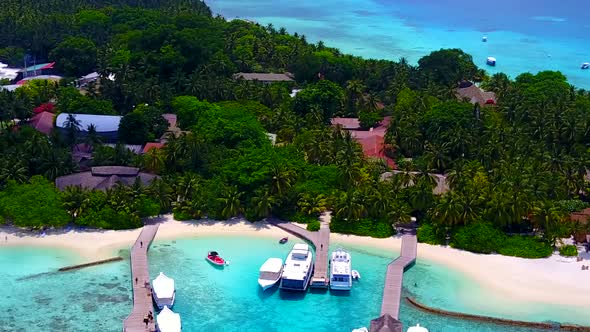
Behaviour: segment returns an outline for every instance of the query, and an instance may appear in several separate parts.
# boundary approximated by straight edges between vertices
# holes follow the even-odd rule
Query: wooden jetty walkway
[[[154,322],[149,322],[147,326],[143,321],[144,317],[149,311],[153,312],[153,308],[150,281],[148,263],[147,252],[158,230],[159,224],[151,224],[144,226],[140,234],[134,244],[131,251],[131,264],[133,291],[133,309],[130,315],[124,321],[123,332],[135,332],[156,331]]]
[[[399,312],[401,297],[403,278],[403,273],[415,263],[417,252],[417,238],[414,230],[413,232],[402,235],[402,243],[401,254],[398,258],[394,260],[388,265],[381,309],[381,316],[371,321],[370,332],[381,331],[402,331],[402,326],[399,320]],[[389,328],[383,329],[384,325]]]
[[[276,220],[270,220],[269,223],[284,230],[308,241],[315,247],[315,253],[316,255],[313,275],[311,280],[310,287],[315,288],[327,288],[329,284],[328,263],[328,255],[330,234],[329,221],[327,221],[322,218],[320,225],[320,230],[316,232],[312,232],[288,222]]]

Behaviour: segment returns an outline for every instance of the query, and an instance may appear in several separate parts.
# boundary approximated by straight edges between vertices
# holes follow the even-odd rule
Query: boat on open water
[[[283,268],[283,260],[280,258],[268,258],[259,269],[259,275],[258,282],[261,288],[265,290],[275,285],[280,279],[282,274]]]
[[[218,252],[214,251],[209,251],[206,257],[206,260],[210,262],[212,264],[216,266],[222,267],[226,265],[226,261],[221,257],[219,256]]]
[[[298,243],[293,246],[291,251],[286,258],[279,287],[283,290],[302,291],[306,291],[310,281],[313,268],[313,256],[308,244]]]
[[[161,309],[165,306],[172,308],[174,304],[175,298],[175,283],[174,279],[168,277],[161,271],[158,276],[152,281],[152,296],[158,308]]]
[[[330,263],[330,288],[333,290],[350,290],[352,287],[351,260],[351,256],[348,252],[341,248],[340,248],[332,252]]]

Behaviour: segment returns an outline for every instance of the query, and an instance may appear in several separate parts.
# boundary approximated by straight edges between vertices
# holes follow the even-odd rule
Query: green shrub
[[[514,236],[508,236],[497,252],[502,255],[526,258],[544,258],[550,256],[554,250],[550,244],[535,237],[529,236],[521,236],[518,235]]]
[[[315,220],[308,222],[306,227],[308,231],[319,231],[320,227],[320,222],[318,220]]]
[[[183,211],[177,210],[175,209],[173,212],[173,218],[176,220],[180,221],[184,221],[193,219],[191,215],[190,214]]]
[[[332,232],[365,236],[369,236],[377,238],[386,238],[395,234],[395,230],[389,222],[375,221],[368,219],[363,219],[355,221],[347,221],[337,218],[333,218],[330,224],[330,228]]]
[[[445,244],[446,240],[446,235],[444,229],[431,224],[423,224],[418,228],[417,233],[417,238],[419,242],[437,245],[441,244]]]
[[[296,212],[289,220],[298,223],[307,224],[314,221],[317,221],[317,217],[313,216],[310,216],[300,212]]]
[[[576,246],[572,245],[567,245],[560,247],[559,250],[560,255],[568,257],[573,257],[578,256],[578,251]]]
[[[506,238],[506,235],[499,230],[493,227],[491,224],[482,222],[476,222],[458,230],[454,235],[450,245],[455,248],[459,249],[463,249],[471,252],[488,254],[498,252],[503,242]]]
[[[555,204],[562,209],[570,213],[583,210],[584,209],[590,206],[590,204],[586,202],[582,201],[578,199],[571,199],[569,200],[564,200],[556,201]]]

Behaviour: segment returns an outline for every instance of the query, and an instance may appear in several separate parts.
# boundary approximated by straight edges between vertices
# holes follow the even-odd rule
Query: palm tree
[[[327,206],[327,200],[323,194],[316,194],[306,193],[301,195],[297,203],[299,210],[304,214],[310,216],[319,216],[322,212],[326,210]]]
[[[164,151],[160,149],[156,148],[150,148],[143,156],[143,165],[145,169],[152,173],[158,173],[164,169],[165,163],[165,158]]]
[[[90,200],[89,196],[87,191],[80,186],[68,186],[61,194],[61,198],[63,207],[67,210],[73,220],[83,213],[85,207],[89,204]]]
[[[65,122],[64,123],[64,127],[66,130],[67,142],[68,140],[69,145],[73,145],[77,143],[78,134],[80,130],[81,125],[79,120],[77,120],[74,114],[68,114],[68,115]]]
[[[226,187],[219,198],[219,202],[221,203],[222,207],[221,216],[226,219],[239,215],[242,211],[242,204],[240,199],[242,195],[235,186],[229,186],[231,187]]]
[[[275,203],[275,199],[267,188],[262,188],[257,190],[254,197],[252,197],[251,202],[257,217],[264,218],[270,216],[272,212],[272,208]]]
[[[11,158],[8,158],[0,162],[0,184],[4,185],[10,180],[14,181],[18,183],[25,183],[28,179],[28,171],[22,161]]]
[[[101,136],[97,134],[96,126],[93,124],[89,124],[87,128],[87,131],[84,143],[88,145],[94,149],[95,146],[102,144],[102,140]]]
[[[296,173],[292,170],[285,166],[281,164],[276,164],[271,167],[270,173],[271,179],[271,189],[272,193],[280,197],[284,196],[292,186],[295,181]]]
[[[173,199],[173,191],[167,181],[161,178],[157,178],[147,187],[147,193],[159,203],[162,212],[166,212],[170,210],[171,206],[171,203]]]

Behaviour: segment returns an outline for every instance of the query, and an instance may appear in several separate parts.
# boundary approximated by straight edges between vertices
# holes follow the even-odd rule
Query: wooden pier
[[[402,327],[401,322],[399,322],[399,310],[401,301],[401,297],[403,278],[403,273],[415,263],[417,252],[417,238],[414,232],[402,236],[402,243],[401,254],[398,258],[394,260],[388,265],[381,309],[381,316],[371,322],[370,332],[381,331],[401,331]],[[388,327],[383,330],[384,324]]]
[[[133,308],[131,313],[124,321],[124,332],[148,332],[156,331],[155,324],[155,320],[148,323],[147,327],[143,320],[149,311],[154,311],[153,307],[149,272],[147,252],[158,230],[159,224],[145,225],[142,230],[131,250],[131,264],[133,291]]]
[[[277,220],[268,221],[269,223],[310,242],[314,246],[316,255],[313,275],[311,280],[310,287],[315,288],[327,288],[329,284],[328,263],[328,257],[330,234],[329,221],[321,219],[320,226],[320,230],[316,232],[312,232],[291,223]]]

